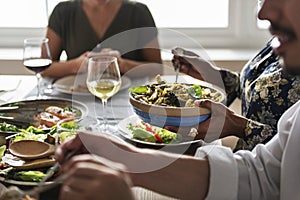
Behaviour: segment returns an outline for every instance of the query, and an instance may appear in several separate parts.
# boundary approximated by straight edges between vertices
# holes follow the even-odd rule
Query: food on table
[[[131,123],[129,123],[127,128],[132,132],[134,140],[135,139],[136,139],[147,142],[156,143],[163,143],[167,144],[172,143],[177,143],[181,142],[182,138],[183,137],[179,134],[166,130],[166,129],[153,126],[143,121],[141,121],[135,125]]]
[[[72,112],[69,110],[67,110],[63,108],[56,106],[49,106],[49,107],[45,109],[45,111],[54,115],[61,119],[69,118],[77,116],[76,115],[76,113]]]
[[[36,117],[36,121],[37,119],[40,123],[40,125],[43,125],[47,127],[52,127],[58,123],[61,119],[58,117],[50,113],[46,112],[43,112],[39,113]]]
[[[55,106],[50,106],[44,109],[46,110],[36,114],[35,118],[39,120],[39,126],[37,127],[31,125],[26,128],[18,128],[17,126],[4,122],[0,124],[0,129],[4,131],[11,131],[17,133],[9,138],[6,145],[0,146],[0,176],[5,177],[5,179],[30,182],[39,182],[43,178],[49,167],[35,168],[29,170],[24,170],[20,171],[21,169],[13,167],[1,159],[4,154],[9,156],[11,154],[7,150],[10,143],[22,140],[35,140],[43,142],[47,142],[51,144],[60,143],[76,135],[76,130],[79,129],[79,126],[75,120],[67,121],[61,124],[61,128],[62,127],[66,129],[62,132],[58,132],[57,128],[57,124],[59,120],[65,119],[68,117],[80,116],[77,110],[73,109],[70,107],[62,108]],[[50,156],[49,159],[53,157]]]
[[[19,130],[17,127],[17,126],[10,124],[9,124],[5,122],[1,123],[0,124],[0,131],[3,132],[18,132]]]
[[[19,180],[33,182],[39,182],[47,175],[44,172],[40,171],[33,171],[29,170],[31,171],[19,171],[14,174],[14,178],[15,180]]]
[[[2,158],[5,153],[6,149],[6,145],[2,145],[1,147],[0,145],[0,159],[2,159]]]
[[[171,83],[167,83],[164,81],[162,81],[160,77],[157,77],[157,84],[153,84],[133,87],[128,90],[131,92],[133,98],[144,103],[149,104],[165,106],[178,107],[194,107],[194,101],[198,99],[210,99],[216,101],[220,101],[222,98],[221,94],[217,91],[197,84]]]
[[[42,112],[37,115],[36,118],[40,123],[40,126],[52,127],[56,125],[60,120],[77,116],[77,113],[73,111],[70,107],[63,108],[56,106],[50,106],[45,109],[45,112]]]

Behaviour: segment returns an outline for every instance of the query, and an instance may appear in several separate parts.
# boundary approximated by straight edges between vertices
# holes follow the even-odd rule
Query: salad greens
[[[132,133],[134,138],[138,139],[143,141],[156,143],[156,139],[154,135],[151,133],[141,128],[135,128],[137,129],[132,129]]]
[[[61,133],[58,133],[58,130],[56,125],[49,129],[43,129],[37,128],[33,126],[29,126],[28,128],[24,129],[20,129],[13,125],[5,123],[0,123],[0,128],[3,127],[1,130],[3,131],[5,130],[9,130],[17,133],[12,139],[13,143],[14,142],[22,140],[35,140],[44,142],[48,137],[50,134],[50,136],[55,138],[59,138],[59,141],[62,142],[71,137],[75,136],[76,134],[77,133],[73,130],[78,130],[80,127],[77,122],[73,120],[74,121],[69,121],[62,124],[61,126],[66,129],[68,129]]]
[[[80,128],[79,124],[74,120],[70,121],[69,121],[61,124],[61,127],[67,129],[72,130],[76,130]]]
[[[2,145],[1,147],[0,145],[0,161],[4,155],[4,154],[6,150],[6,145]]]
[[[156,127],[149,124],[143,121],[140,122],[140,123],[134,126],[132,123],[128,124],[127,128],[132,132],[134,138],[142,141],[156,143],[163,143],[167,144],[172,143],[177,143],[181,141],[182,139],[181,135],[170,131],[163,128]]]
[[[40,182],[46,175],[46,174],[40,171],[20,171],[16,173],[15,174],[15,178],[18,180],[34,182]]]
[[[191,94],[191,95],[200,99],[201,99],[203,95],[202,93],[202,89],[200,85],[194,84],[192,88],[191,86],[188,90],[189,94]]]
[[[64,107],[65,112],[66,111],[69,111],[73,113],[76,113],[76,116],[82,116],[82,112],[80,110],[76,109],[75,109],[71,106],[68,106]]]
[[[146,86],[137,86],[129,88],[129,92],[138,94],[142,94],[147,92],[148,91],[148,87]]]
[[[76,136],[76,132],[72,131],[63,131],[65,132],[61,132],[59,135],[59,141],[62,143],[68,139],[69,139]]]
[[[5,122],[1,123],[0,124],[0,131],[5,132],[18,132],[19,130],[17,127],[17,126],[10,124],[9,124]]]
[[[46,140],[48,134],[47,133],[45,130],[37,128],[33,126],[30,126],[26,129],[19,129],[19,134],[17,134],[13,139],[12,137],[13,142],[19,141],[22,140],[30,140],[45,141],[45,138]],[[51,133],[51,129],[52,129],[51,127],[50,131]],[[55,127],[52,128],[55,129]]]

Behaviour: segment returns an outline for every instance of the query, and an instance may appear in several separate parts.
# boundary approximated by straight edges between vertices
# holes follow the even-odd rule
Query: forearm
[[[131,60],[122,58],[119,64],[120,66],[120,70],[122,74],[125,74],[131,77],[153,76],[155,76],[158,74],[162,74],[163,70],[163,68],[161,62],[163,61],[159,60],[157,62],[153,62],[145,61],[144,62]]]
[[[146,161],[150,163],[158,163],[159,168],[141,173],[131,173],[131,177],[133,182],[135,186],[141,186],[165,195],[170,196],[181,199],[204,199],[206,195],[208,190],[209,180],[209,165],[207,159],[199,159],[192,157],[183,156],[179,157],[171,154],[167,154],[156,152],[155,154],[151,153],[144,153],[143,158]]]
[[[72,75],[77,73],[78,69],[79,68],[75,66],[77,65],[74,59],[69,61],[63,62],[56,62],[58,61],[53,62],[49,68],[42,73],[42,77],[60,78],[68,75]]]

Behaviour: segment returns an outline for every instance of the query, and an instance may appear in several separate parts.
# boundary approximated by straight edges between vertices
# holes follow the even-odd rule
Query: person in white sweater
[[[241,150],[234,154],[230,149],[222,146],[207,145],[199,148],[194,157],[168,153],[155,150],[140,149],[125,143],[125,144],[116,139],[95,134],[80,132],[76,138],[65,143],[58,148],[56,154],[57,160],[63,164],[62,170],[66,177],[62,186],[61,195],[62,199],[113,199],[132,199],[131,186],[141,186],[163,194],[181,199],[295,199],[300,199],[300,179],[299,175],[300,163],[300,100],[283,114],[278,124],[278,134],[270,141],[266,145],[260,144],[251,152]],[[287,70],[291,74],[300,76],[300,0],[266,0],[261,2],[262,7],[259,13],[259,18],[269,20],[271,24],[270,29],[271,33],[279,38],[280,44],[275,50],[281,57],[284,63],[283,70]],[[78,149],[78,153],[83,153],[73,157],[64,163],[63,161],[67,154],[74,149]],[[224,105],[211,102],[222,110],[227,111]],[[300,91],[294,91],[295,95],[300,95]]]

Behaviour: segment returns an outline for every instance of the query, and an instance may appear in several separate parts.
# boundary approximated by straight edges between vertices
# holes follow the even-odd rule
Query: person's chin
[[[300,57],[298,53],[300,48],[296,40],[294,40],[282,44],[277,48],[275,50],[280,57],[280,60],[283,67],[283,70],[287,72],[292,75],[300,75]]]
[[[298,62],[294,62],[288,59],[283,56],[283,62],[282,66],[284,67],[282,67],[284,71],[291,75],[300,75],[300,63]]]

